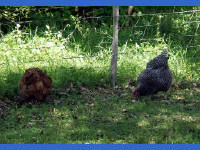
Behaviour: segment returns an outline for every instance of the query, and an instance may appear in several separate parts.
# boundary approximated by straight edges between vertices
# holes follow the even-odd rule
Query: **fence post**
[[[111,62],[110,73],[111,82],[113,89],[115,86],[116,80],[117,66],[117,62],[118,46],[118,29],[119,13],[119,6],[113,6],[113,35],[112,50],[112,58]]]

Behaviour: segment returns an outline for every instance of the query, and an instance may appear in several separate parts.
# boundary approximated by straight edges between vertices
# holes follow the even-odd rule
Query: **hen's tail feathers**
[[[171,56],[169,55],[167,49],[163,49],[162,54],[163,55],[168,58]]]

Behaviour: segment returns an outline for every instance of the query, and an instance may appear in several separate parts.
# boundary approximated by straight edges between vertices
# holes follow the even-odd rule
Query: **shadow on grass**
[[[110,81],[109,77],[110,71],[110,66],[94,67],[88,67],[84,68],[84,67],[79,68],[74,66],[75,67],[68,67],[64,66],[60,65],[62,66],[52,66],[46,67],[44,66],[40,67],[47,75],[51,77],[53,81],[53,85],[51,86],[56,87],[65,88],[67,84],[72,83],[76,84],[78,86],[84,86],[90,88],[94,88],[99,86],[104,87],[110,87]],[[17,94],[18,88],[18,83],[22,76],[25,71],[26,70],[19,70],[19,72],[18,73],[10,71],[4,76],[2,76],[0,81],[1,83],[1,96],[5,93],[12,95],[12,96]],[[122,84],[126,84],[135,77],[137,72],[135,70],[136,66],[132,66],[128,68],[127,68],[123,66],[119,66],[118,69],[117,80],[117,84],[121,85]]]
[[[199,103],[196,99],[200,96],[198,92],[194,93],[195,95],[192,99],[189,95],[190,91],[184,90],[178,92],[173,90],[172,95],[177,95],[177,97],[172,96],[175,103],[166,103],[161,100],[155,101],[150,100],[149,97],[144,97],[137,101],[131,100],[129,89],[120,91],[125,96],[120,96],[116,93],[112,94],[112,90],[108,89],[102,89],[92,90],[84,88],[80,91],[79,95],[76,91],[69,94],[65,90],[58,92],[64,94],[59,97],[53,91],[51,98],[45,102],[35,104],[30,107],[26,104],[14,109],[11,109],[4,120],[0,120],[2,124],[0,136],[2,140],[2,143],[171,143],[169,144],[176,143],[199,143],[200,136],[199,121]],[[188,103],[181,103],[184,99]],[[183,93],[187,93],[182,99]]]
[[[22,75],[19,73],[10,72],[5,76],[1,76],[1,81],[0,79],[1,84],[0,89],[1,92],[0,93],[2,95],[7,94],[5,95],[13,96],[17,94],[18,87],[18,83]]]
[[[75,125],[69,129],[74,131],[71,136],[74,141],[80,141],[84,142],[103,139],[105,143],[149,143],[153,142],[158,143],[199,143],[199,135],[200,131],[198,127],[198,108],[194,105],[189,107],[194,110],[192,111],[186,107],[180,105],[179,103],[175,105],[173,104],[164,104],[161,102],[155,102],[147,100],[140,102],[132,103],[130,99],[123,99],[115,96],[111,98],[107,98],[104,102],[103,98],[97,98],[92,107],[90,106],[84,108],[88,109],[87,113],[81,114],[80,113],[76,114]],[[80,106],[76,104],[75,109]],[[191,120],[195,118],[197,120]],[[78,110],[74,112],[78,112]],[[190,121],[190,117],[192,118]]]

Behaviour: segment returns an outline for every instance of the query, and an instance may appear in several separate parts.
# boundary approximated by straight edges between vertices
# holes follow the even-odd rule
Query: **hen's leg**
[[[169,92],[167,90],[164,94],[164,99],[167,100],[169,99]]]
[[[170,103],[174,103],[173,99],[170,99],[170,93],[168,91],[164,93],[164,100],[161,101],[163,102]]]

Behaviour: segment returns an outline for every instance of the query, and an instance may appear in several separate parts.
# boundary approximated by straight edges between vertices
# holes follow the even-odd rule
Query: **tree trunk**
[[[133,13],[134,6],[128,6],[128,15],[132,15]]]
[[[113,30],[114,28],[113,35],[112,51],[111,69],[110,74],[112,87],[114,88],[116,83],[116,79],[117,67],[117,62],[118,46],[118,29],[119,13],[119,6],[113,6],[113,26],[114,24],[113,28],[114,26]]]

